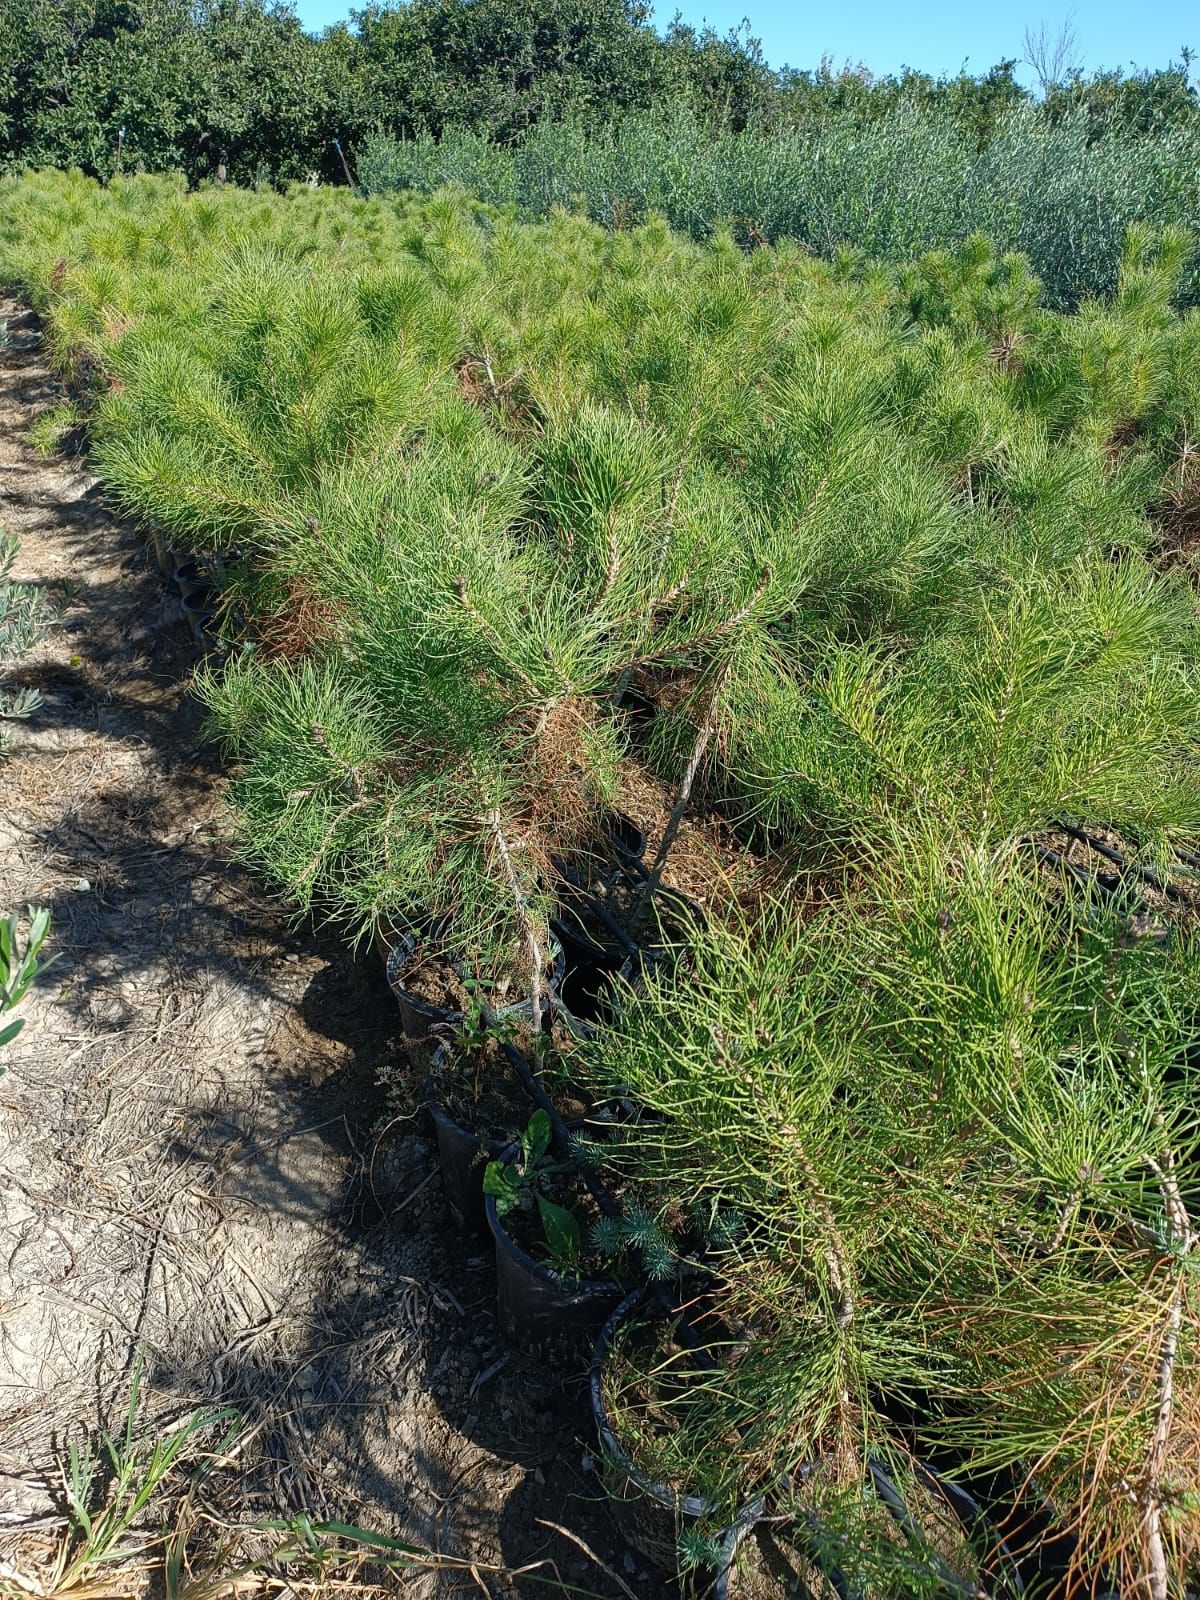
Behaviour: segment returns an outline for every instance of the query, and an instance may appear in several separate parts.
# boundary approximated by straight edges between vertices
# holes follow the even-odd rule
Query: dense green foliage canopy
[[[862,1510],[864,1474],[876,1459],[913,1485],[912,1451],[949,1450],[961,1469],[1031,1475],[1076,1536],[1079,1590],[1183,1596],[1200,1560],[1200,1118],[1197,1114],[1200,868],[1200,312],[1176,309],[1190,241],[1178,230],[1129,229],[1111,297],[1050,311],[1026,260],[977,237],[897,266],[817,258],[793,242],[745,251],[727,230],[698,243],[657,220],[613,230],[561,209],[531,223],[458,192],[378,199],[298,185],[284,196],[145,176],[101,184],[46,172],[0,181],[0,266],[35,302],[113,502],[159,537],[220,562],[225,655],[197,680],[233,769],[231,818],[242,853],[291,904],[364,934],[399,923],[435,928],[446,949],[540,989],[539,962],[566,855],[597,851],[611,806],[653,783],[712,809],[755,872],[747,896],[722,892],[716,854],[687,947],[623,999],[566,1064],[599,1095],[631,1095],[651,1114],[609,1127],[602,1153],[672,1241],[673,1218],[705,1216],[729,1352],[665,1438],[673,1474],[708,1494],[726,1522],[749,1496],[804,1467],[828,1525]],[[1078,828],[1117,842],[1137,868],[1111,892],[1047,860]],[[866,1592],[912,1599],[904,1560]]]

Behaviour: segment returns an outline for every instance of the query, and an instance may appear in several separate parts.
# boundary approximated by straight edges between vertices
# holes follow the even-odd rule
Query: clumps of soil
[[[664,887],[677,891],[722,920],[759,903],[769,871],[767,860],[738,839],[731,825],[715,811],[693,801],[685,814],[671,846],[661,880]],[[677,797],[674,787],[631,759],[622,765],[617,804],[648,835],[644,860],[648,868],[654,862]]]
[[[453,963],[443,950],[433,945],[417,945],[410,960],[392,974],[393,985],[424,1005],[443,1011],[460,1014],[467,1012],[472,1004],[471,996]]]

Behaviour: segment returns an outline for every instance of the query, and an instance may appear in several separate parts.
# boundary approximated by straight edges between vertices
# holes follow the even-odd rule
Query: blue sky
[[[862,60],[875,72],[895,71],[905,64],[936,73],[956,71],[964,62],[970,71],[982,71],[1004,56],[1021,56],[1024,30],[1042,25],[1053,35],[1069,14],[1081,65],[1090,70],[1105,66],[1159,66],[1176,57],[1184,43],[1200,49],[1200,11],[1180,0],[1080,0],[1069,13],[1066,5],[1053,10],[1035,0],[1001,0],[915,0],[904,6],[897,0],[835,0],[818,5],[795,0],[684,0],[678,7],[687,21],[698,25],[706,21],[723,32],[749,14],[754,33],[762,39],[767,58],[774,65],[815,66],[826,52],[837,62]],[[304,25],[314,29],[348,16],[349,0],[295,0]],[[659,23],[669,20],[675,8],[672,0],[655,8]]]

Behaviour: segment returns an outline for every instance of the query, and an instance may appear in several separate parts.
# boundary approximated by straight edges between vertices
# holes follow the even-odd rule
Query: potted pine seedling
[[[600,1444],[605,1484],[628,1542],[659,1570],[684,1572],[713,1565],[722,1535],[762,1514],[765,1494],[779,1470],[772,1458],[758,1458],[740,1423],[746,1420],[737,1391],[763,1353],[727,1309],[713,1280],[696,1279],[659,1296],[637,1288],[620,1302],[602,1329],[594,1350],[590,1378],[591,1404]]]
[[[1193,1262],[1198,1243],[1195,1067],[1191,1057],[1199,991],[1195,934],[1182,919],[1166,940],[1132,937],[1120,913],[1093,900],[1064,914],[1019,864],[959,864],[955,881],[930,879],[882,946],[871,972],[877,1025],[896,1037],[920,1017],[920,1057],[937,1091],[936,1114],[915,1119],[927,1167],[933,1140],[952,1134],[960,1166],[943,1174],[944,1211],[914,1196],[914,1249],[879,1252],[871,1264],[872,1291],[882,1301],[919,1300],[923,1347],[942,1378],[941,1400],[913,1420],[917,1447],[945,1464],[982,1502],[1031,1588],[1039,1592],[1185,1595],[1200,1573],[1196,1342],[1200,1313]]]
[[[831,1493],[861,1497],[872,1459],[901,1454],[897,1433],[880,1400],[889,1394],[936,1389],[948,1357],[926,1355],[914,1308],[925,1208],[938,1207],[948,1233],[962,1217],[961,1149],[950,1136],[922,1142],[929,1160],[913,1169],[914,1118],[930,1103],[927,1087],[897,1051],[894,1033],[872,1011],[884,907],[867,914],[836,906],[801,927],[779,915],[737,929],[711,924],[696,930],[688,962],[673,970],[653,969],[613,1023],[579,1048],[599,1084],[621,1083],[646,1112],[640,1120],[613,1129],[608,1158],[615,1171],[649,1184],[670,1184],[684,1209],[737,1215],[741,1228],[710,1235],[703,1261],[708,1281],[667,1308],[652,1300],[628,1307],[598,1344],[592,1384],[598,1422],[612,1466],[609,1483],[632,1521],[632,1539],[663,1566],[695,1559],[769,1491],[803,1472],[818,1472]],[[884,1297],[873,1282],[877,1251],[901,1280],[912,1269],[904,1292]]]
[[[718,589],[675,639],[668,628],[660,639],[654,637],[661,625],[657,601],[650,602],[652,654],[679,702],[666,739],[674,746],[663,754],[679,774],[672,802],[651,860],[626,855],[619,871],[597,886],[595,893],[567,895],[561,914],[565,934],[597,973],[629,976],[646,960],[669,959],[688,943],[702,909],[686,895],[665,886],[664,876],[699,779],[728,728],[733,706],[730,690],[746,654],[753,658],[759,613],[771,584],[772,568],[765,564],[737,602]]]
[[[610,810],[597,831],[599,871],[584,871],[563,851],[559,930],[572,964],[583,970],[590,1004],[613,971],[636,966],[640,950],[681,942],[680,924],[696,909],[662,890],[662,877],[695,783],[722,722],[729,672],[769,585],[770,568],[755,570],[737,509],[710,474],[696,470],[690,451],[644,420],[588,402],[547,427],[538,445],[536,488],[542,528],[553,561],[545,579],[545,609],[561,618],[553,657],[562,679],[603,712],[603,724],[621,748],[629,736],[620,707],[639,671],[652,671],[696,710],[694,746],[681,758],[678,791],[654,859],[645,863],[645,835]],[[539,615],[537,638],[551,626]]]

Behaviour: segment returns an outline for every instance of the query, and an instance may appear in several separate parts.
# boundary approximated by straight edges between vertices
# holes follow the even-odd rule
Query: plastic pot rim
[[[413,1009],[441,1020],[443,1025],[451,1026],[462,1020],[465,1014],[463,1010],[440,1007],[406,989],[399,977],[400,969],[414,956],[418,943],[417,931],[396,933],[385,961],[386,982],[394,997],[402,994]],[[547,978],[547,985],[550,990],[555,990],[565,970],[565,951],[560,940],[552,938],[553,958]],[[486,1013],[494,1020],[519,1016],[529,1008],[529,1000],[525,999],[498,1007],[492,1007],[485,1002]],[[447,955],[446,961],[461,979],[462,974],[459,964]]]
[[[624,811],[614,808],[606,820],[607,830],[617,853],[626,860],[640,862],[644,857],[648,842],[646,830]],[[631,834],[636,842],[636,846],[632,847],[624,841],[623,834]]]
[[[698,1519],[712,1514],[715,1508],[711,1502],[699,1496],[682,1495],[653,1480],[637,1466],[631,1454],[614,1433],[603,1398],[602,1373],[604,1358],[613,1346],[617,1332],[642,1302],[647,1292],[644,1287],[638,1287],[629,1293],[614,1309],[602,1327],[594,1346],[589,1376],[589,1390],[594,1422],[604,1455],[622,1470],[633,1484],[644,1494],[679,1517]],[[733,1526],[741,1522],[739,1517]],[[761,1505],[761,1498],[755,1503]]]
[[[460,1010],[439,1007],[406,989],[399,978],[400,969],[412,958],[417,946],[417,935],[411,931],[396,936],[388,952],[385,962],[385,975],[389,990],[398,1003],[401,995],[413,1010],[432,1019],[435,1026],[448,1027],[462,1020],[464,1013]]]

